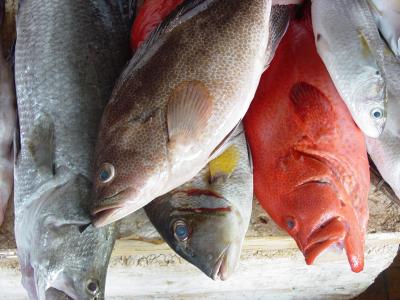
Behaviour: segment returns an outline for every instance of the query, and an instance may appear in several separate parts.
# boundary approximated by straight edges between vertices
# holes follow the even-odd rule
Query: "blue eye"
[[[179,220],[174,223],[174,234],[175,238],[179,241],[185,241],[188,239],[189,235],[189,229],[185,222],[181,220]]]
[[[371,111],[371,116],[375,119],[381,119],[383,116],[383,112],[380,108],[376,108]]]
[[[296,221],[293,219],[295,218],[289,217],[288,216],[286,220],[287,228],[290,230],[294,229],[296,225]]]
[[[99,174],[99,179],[102,183],[106,183],[110,181],[114,178],[115,174],[115,170],[114,166],[108,163],[104,163],[101,167]]]

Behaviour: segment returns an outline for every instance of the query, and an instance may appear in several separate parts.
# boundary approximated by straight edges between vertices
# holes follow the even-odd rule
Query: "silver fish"
[[[139,49],[121,76],[103,115],[96,147],[96,156],[92,211],[95,226],[100,227],[115,221],[137,210],[156,198],[192,179],[207,163],[221,144],[245,114],[255,93],[261,75],[265,67],[269,28],[271,0],[189,0],[179,7],[152,35]]]
[[[6,210],[7,204],[12,194],[13,186],[13,158],[12,145],[16,121],[14,79],[10,67],[4,57],[1,41],[0,44],[0,225],[3,223],[5,210]],[[0,2],[0,24],[2,23],[4,12],[4,0]]]
[[[388,112],[386,125],[384,131],[378,139],[370,138],[366,139],[368,153],[385,181],[389,184],[399,198],[400,198],[400,62],[388,47],[385,52],[384,61],[385,71],[388,77],[388,95],[389,99],[388,104]]]
[[[15,74],[20,134],[16,141],[15,190],[15,231],[22,276],[22,282],[27,291],[30,299],[57,299],[61,298],[84,299],[103,299],[107,266],[115,239],[115,225],[96,230],[91,225],[81,233],[79,227],[91,222],[88,208],[92,160],[97,129],[103,109],[111,93],[114,82],[128,58],[128,36],[129,30],[126,12],[120,11],[126,7],[125,1],[89,0],[22,0],[20,4],[17,21],[17,39],[15,53]]]
[[[365,135],[376,138],[382,133],[386,120],[386,104],[387,100],[386,77],[383,70],[383,54],[384,48],[380,40],[380,36],[371,12],[366,0],[312,0],[312,20],[317,49],[337,89],[347,106],[355,121]]]
[[[391,49],[396,56],[400,58],[400,0],[368,0],[370,4],[372,12],[380,32],[385,39]]]
[[[173,250],[185,259],[197,267],[214,280],[218,279],[225,280],[233,273],[238,264],[244,238],[249,224],[252,207],[253,191],[253,180],[251,162],[242,126],[240,126],[231,140],[229,148],[218,157],[209,163],[195,178],[167,194],[154,200],[144,208],[147,215],[160,234]]]

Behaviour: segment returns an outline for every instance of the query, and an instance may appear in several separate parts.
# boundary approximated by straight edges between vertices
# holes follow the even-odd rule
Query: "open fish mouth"
[[[213,269],[210,277],[214,280],[220,280],[224,281],[228,279],[233,272],[235,268],[234,268],[236,264],[237,260],[231,257],[234,255],[234,251],[232,245],[229,245],[223,252],[220,257],[217,261]],[[232,263],[232,261],[235,265],[233,267]]]
[[[320,254],[321,253],[332,245],[337,243],[343,241],[347,233],[345,226],[339,219],[338,217],[328,220],[323,226],[322,226],[315,230],[308,239],[307,244],[303,249],[303,253],[307,264],[311,265]]]
[[[109,224],[113,222],[117,214],[121,209],[123,205],[116,205],[112,206],[102,207],[97,208],[92,211],[92,223],[94,227],[98,228]]]

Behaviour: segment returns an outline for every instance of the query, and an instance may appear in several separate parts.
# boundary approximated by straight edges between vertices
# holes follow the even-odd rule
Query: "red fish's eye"
[[[294,218],[292,217],[286,217],[286,225],[289,230],[293,230],[296,226],[296,222]]]

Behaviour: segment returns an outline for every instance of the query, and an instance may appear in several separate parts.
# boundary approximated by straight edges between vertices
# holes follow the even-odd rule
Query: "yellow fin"
[[[196,81],[188,81],[180,84],[174,89],[168,103],[167,112],[167,116],[168,132],[170,141],[189,143],[197,138],[203,131],[207,124],[212,112],[212,99],[206,86],[202,82]]]
[[[237,148],[233,145],[231,146],[220,155],[209,163],[210,177],[210,183],[214,182],[217,178],[221,177],[228,178],[233,172],[236,168],[240,158],[240,154]]]
[[[371,56],[372,56],[372,52],[369,45],[367,38],[364,34],[361,29],[358,30],[360,42],[363,56],[367,58]]]

